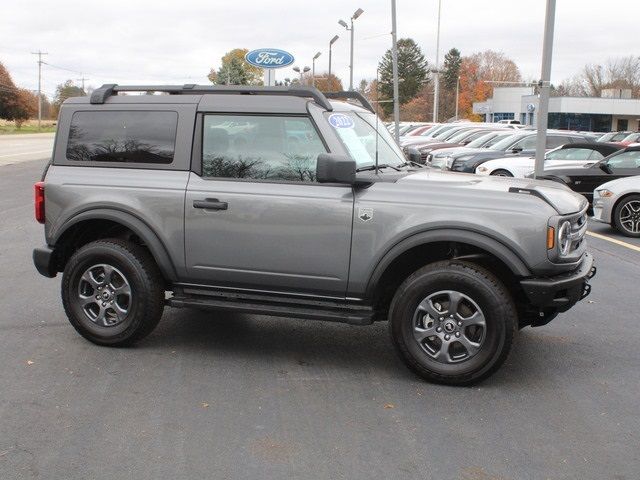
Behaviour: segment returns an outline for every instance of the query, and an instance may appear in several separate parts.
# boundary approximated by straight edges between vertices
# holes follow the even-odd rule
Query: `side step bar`
[[[225,294],[220,292],[199,291],[198,293],[192,293],[194,289],[185,289],[166,300],[167,305],[178,308],[187,307],[229,311],[254,314],[340,322],[355,325],[371,325],[374,320],[374,312],[372,307],[352,304],[300,299],[262,295]]]

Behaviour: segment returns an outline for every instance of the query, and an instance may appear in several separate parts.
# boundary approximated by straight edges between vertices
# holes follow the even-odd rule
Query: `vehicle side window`
[[[263,180],[276,180],[310,182],[315,181],[317,155],[327,152],[310,119],[306,117],[208,114],[204,116],[203,128],[202,167],[203,176],[208,177],[239,178]]]
[[[536,137],[534,136],[529,136],[519,141],[511,147],[513,149],[520,148],[523,150],[533,150],[535,149],[536,141]]]
[[[610,158],[607,162],[607,164],[610,168],[614,170],[619,169],[640,169],[640,151],[627,151]]]
[[[67,159],[73,161],[152,163],[168,164],[173,161],[178,117],[177,112],[161,111],[78,111],[73,114],[69,131],[66,155]]]
[[[551,152],[547,155],[547,159],[554,160],[578,160],[599,159],[604,158],[597,151],[584,148],[566,148]],[[596,156],[593,156],[595,152]]]
[[[548,136],[546,140],[546,148],[549,149],[558,147],[567,144],[571,143],[571,138],[566,136]]]

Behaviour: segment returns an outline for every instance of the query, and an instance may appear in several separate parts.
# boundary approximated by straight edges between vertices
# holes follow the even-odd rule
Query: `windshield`
[[[488,148],[491,150],[500,151],[506,151],[508,147],[512,145],[515,140],[525,137],[522,135],[509,135]]]
[[[376,145],[378,152],[378,165],[400,166],[406,163],[405,157],[381,121],[377,120],[377,143],[376,139],[376,115],[372,113],[363,113],[353,111],[336,113],[325,112],[325,116],[338,135],[350,156],[356,163],[358,168],[376,165]]]

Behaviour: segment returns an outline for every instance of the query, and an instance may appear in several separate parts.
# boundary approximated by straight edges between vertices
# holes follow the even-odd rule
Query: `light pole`
[[[537,125],[536,148],[534,178],[543,174],[544,166],[544,160],[546,148],[546,138],[548,119],[548,108],[550,92],[550,80],[552,57],[556,0],[547,0],[544,33],[542,62],[541,73],[541,79],[539,83],[540,90],[538,110],[536,115],[537,119]]]
[[[300,81],[300,85],[304,84],[303,83],[303,74],[309,71],[311,67],[305,66],[301,71],[300,67],[296,66],[294,66],[293,69],[295,72],[299,73]]]
[[[399,144],[399,90],[398,67],[397,37],[396,30],[397,27],[396,22],[396,0],[391,0],[392,14],[392,60],[393,82],[393,95],[394,127],[394,133],[396,142]]]
[[[455,112],[455,119],[458,120],[459,110],[459,98],[460,80],[460,76],[458,76],[457,79],[456,89]]]
[[[328,74],[329,78],[331,77],[332,57],[332,46],[339,38],[338,34],[336,35],[330,40],[329,45],[329,63]]]
[[[321,56],[321,52],[317,52],[314,56],[312,60],[312,86],[315,86],[315,60]]]
[[[338,23],[342,26],[348,31],[350,31],[350,75],[349,90],[353,91],[353,69],[354,47],[354,22],[364,11],[359,7],[350,18],[350,26],[343,20],[339,20]]]
[[[438,0],[438,11],[437,32],[436,55],[435,75],[434,98],[433,118],[433,122],[438,122],[439,98],[439,55],[440,33],[441,4],[441,0]]]

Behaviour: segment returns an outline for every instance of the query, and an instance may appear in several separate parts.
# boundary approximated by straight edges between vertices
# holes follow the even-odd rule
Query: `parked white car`
[[[609,224],[626,236],[635,237],[640,237],[640,176],[634,176],[619,179],[604,183],[597,188],[594,192],[593,202],[594,220]]]
[[[571,143],[556,148],[546,153],[544,165],[545,169],[556,167],[578,166],[592,164],[616,151],[621,148],[620,146],[593,142],[591,143]],[[535,168],[535,157],[509,156],[503,158],[487,161],[476,168],[475,173],[481,175],[488,175],[514,177],[524,178],[528,174]]]

